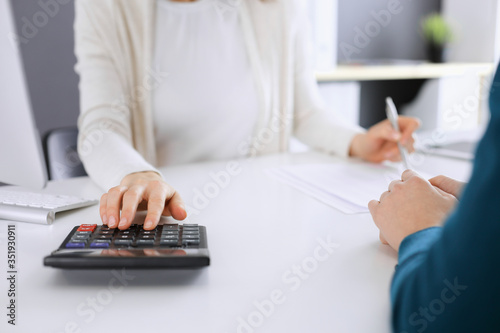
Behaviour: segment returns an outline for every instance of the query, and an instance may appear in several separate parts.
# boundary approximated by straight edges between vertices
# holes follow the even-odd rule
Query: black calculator
[[[117,269],[121,268],[136,269],[165,269],[198,268],[208,266],[210,262],[209,251],[208,253],[206,227],[195,224],[167,224],[159,225],[153,230],[144,230],[142,226],[134,224],[127,230],[112,229],[104,225],[90,224],[83,224],[73,228],[60,247],[44,259],[44,265],[58,268],[71,269]]]

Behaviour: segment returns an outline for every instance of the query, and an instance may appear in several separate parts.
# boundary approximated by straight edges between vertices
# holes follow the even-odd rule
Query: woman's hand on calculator
[[[155,172],[141,172],[128,175],[123,179],[120,185],[111,189],[101,197],[100,204],[100,215],[103,222],[111,228],[128,229],[134,219],[135,215],[138,210],[148,210],[144,225],[144,229],[149,230],[154,229],[159,222],[161,216],[171,216],[178,220],[184,220],[187,216],[184,204],[182,199],[175,189],[165,182],[160,175]]]

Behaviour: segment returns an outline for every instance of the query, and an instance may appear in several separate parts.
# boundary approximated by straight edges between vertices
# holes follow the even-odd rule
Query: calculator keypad
[[[102,226],[86,224],[82,224],[71,236],[67,242],[62,247],[69,249],[81,249],[85,248],[96,249],[125,248],[140,248],[151,247],[170,248],[199,247],[201,240],[200,227],[196,224],[187,224],[181,225],[173,224],[159,225],[153,230],[144,230],[141,226],[133,225],[127,230],[110,229],[108,226]]]

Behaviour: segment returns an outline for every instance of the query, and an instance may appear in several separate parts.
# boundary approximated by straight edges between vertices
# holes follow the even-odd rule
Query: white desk
[[[316,153],[272,156],[241,162],[242,171],[193,221],[207,226],[212,264],[206,269],[191,271],[126,271],[133,278],[123,288],[110,271],[66,271],[43,267],[43,257],[59,246],[73,226],[83,223],[100,223],[97,206],[59,215],[52,226],[17,223],[18,257],[17,327],[7,326],[5,313],[7,282],[3,276],[0,280],[1,332],[190,332],[228,333],[233,332],[253,332],[247,329],[238,330],[238,317],[247,318],[258,310],[253,303],[270,300],[273,292],[281,290],[283,303],[276,305],[271,315],[252,318],[260,325],[254,332],[313,332],[388,333],[390,313],[389,288],[397,256],[390,248],[379,243],[377,230],[368,214],[347,216],[267,176],[264,169],[287,164],[314,163],[328,163],[338,160]],[[209,173],[224,170],[226,163],[217,162],[163,169],[169,182],[181,192],[187,204],[191,205],[195,188],[201,189],[210,179]],[[459,178],[466,178],[470,168],[467,162],[428,157],[421,169],[433,173],[443,172]],[[101,192],[86,178],[50,183],[47,191],[73,194],[98,196]],[[314,270],[312,259],[319,240],[329,238],[339,246]],[[306,279],[296,278],[294,283],[282,279],[292,267],[305,263],[312,271]],[[1,253],[5,254],[7,221],[0,221]],[[6,272],[6,255],[0,255],[0,270]],[[89,304],[92,299],[98,304],[95,311]],[[320,257],[326,256],[326,252],[320,251]],[[299,286],[295,292],[291,290],[292,286]]]

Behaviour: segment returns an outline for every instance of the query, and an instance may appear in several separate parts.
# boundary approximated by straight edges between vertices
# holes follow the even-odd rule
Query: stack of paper
[[[402,173],[395,168],[387,166],[362,163],[346,163],[344,164],[323,164],[290,166],[272,169],[268,170],[268,174],[282,182],[294,187],[299,190],[347,214],[365,213],[369,212],[367,205],[369,201],[374,199],[378,200],[383,192],[387,191],[389,183],[393,180],[400,179]]]

